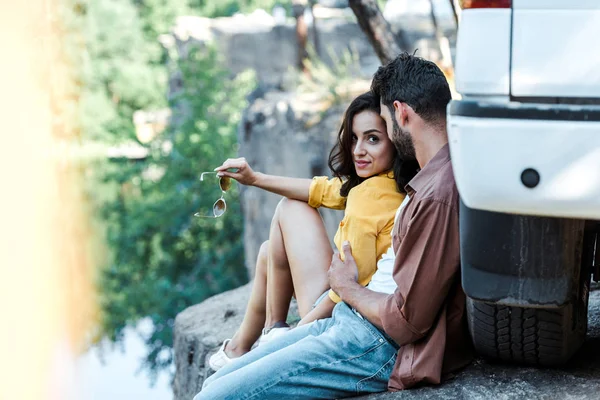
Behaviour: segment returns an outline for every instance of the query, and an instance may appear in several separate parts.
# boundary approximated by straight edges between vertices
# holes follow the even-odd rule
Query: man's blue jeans
[[[395,363],[397,350],[394,344],[373,325],[342,302],[336,305],[331,318],[323,319],[294,329],[272,342],[267,343],[255,349],[221,369],[206,381],[202,390],[193,400],[266,399],[295,399],[336,398],[349,397],[367,393],[387,391],[387,382]]]

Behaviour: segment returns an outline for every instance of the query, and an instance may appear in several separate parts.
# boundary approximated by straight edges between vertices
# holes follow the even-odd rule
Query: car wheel
[[[481,355],[502,360],[542,366],[552,366],[564,363],[571,357],[584,341],[587,328],[587,309],[587,304],[575,307],[571,304],[558,308],[552,309],[515,307],[477,301],[469,298],[467,304],[469,328],[476,349]]]
[[[470,333],[476,350],[485,357],[532,365],[553,366],[565,363],[582,345],[587,332],[587,324],[588,304],[592,269],[594,257],[598,250],[597,235],[597,223],[588,224],[590,228],[585,231],[582,249],[581,267],[578,271],[579,276],[575,278],[579,283],[578,287],[574,288],[571,302],[560,307],[551,308],[543,307],[522,307],[482,301],[467,298],[467,314]]]

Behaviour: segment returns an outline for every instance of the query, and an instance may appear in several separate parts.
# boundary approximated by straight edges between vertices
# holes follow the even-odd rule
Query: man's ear
[[[393,103],[394,112],[394,116],[396,120],[400,126],[405,126],[408,121],[408,115],[407,104],[396,100]]]

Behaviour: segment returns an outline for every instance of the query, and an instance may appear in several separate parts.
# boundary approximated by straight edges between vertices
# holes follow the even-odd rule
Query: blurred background
[[[326,162],[345,107],[353,97],[367,90],[382,57],[357,22],[371,17],[349,7],[348,1],[227,0],[34,0],[30,5],[2,5],[2,47],[11,60],[1,67],[5,154],[1,174],[7,189],[2,214],[2,303],[9,320],[0,341],[14,365],[5,367],[16,377],[0,384],[0,398],[127,399],[137,395],[146,399],[173,399],[173,330],[176,314],[210,296],[246,284],[252,277],[258,247],[266,239],[277,196],[235,186],[225,194],[227,213],[220,219],[194,218],[194,212],[211,207],[220,194],[205,188],[199,180],[200,172],[211,171],[229,157],[245,156],[257,171],[300,177],[329,174]],[[437,62],[451,80],[453,52],[459,16],[453,0],[386,0],[357,2],[381,9],[386,27],[399,47]],[[341,214],[323,213],[331,237]],[[24,359],[26,354],[36,359],[34,371]]]

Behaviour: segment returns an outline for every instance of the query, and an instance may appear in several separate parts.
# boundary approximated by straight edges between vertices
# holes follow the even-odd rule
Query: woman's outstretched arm
[[[215,169],[219,176],[224,176],[229,177],[244,185],[257,187],[283,196],[292,199],[308,202],[309,196],[309,192],[312,180],[310,179],[294,178],[264,174],[262,173],[253,171],[247,162],[245,158],[239,158],[235,159],[228,159],[219,167]],[[234,169],[237,171],[231,172],[227,169]]]

